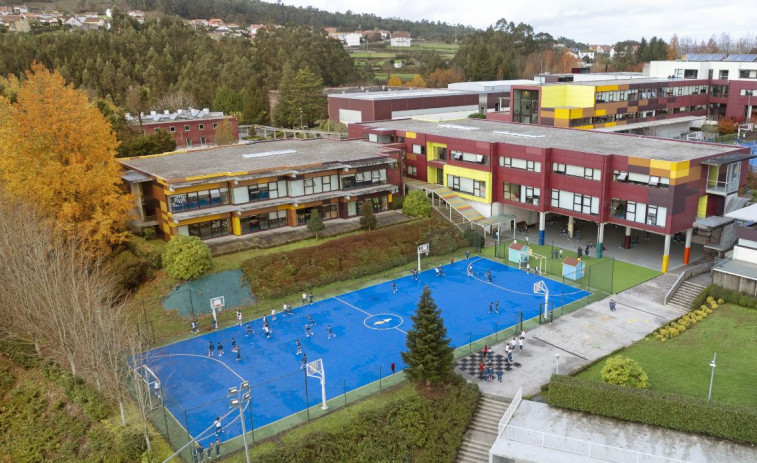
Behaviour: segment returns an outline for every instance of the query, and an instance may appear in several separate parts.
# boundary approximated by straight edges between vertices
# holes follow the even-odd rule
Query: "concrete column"
[[[235,214],[233,215],[232,216],[232,231],[233,235],[239,236],[242,234],[240,217]]]
[[[601,259],[603,252],[604,229],[605,224],[606,223],[599,223],[598,226],[598,234],[596,248],[596,257]]]
[[[671,235],[666,233],[665,238],[664,249],[663,254],[662,265],[661,269],[662,273],[668,273],[669,256],[671,240]]]
[[[546,212],[539,212],[539,245],[542,246],[545,244],[545,239],[546,217]]]
[[[692,236],[693,232],[693,228],[690,228],[686,230],[685,246],[684,252],[683,261],[684,264],[689,264],[690,256],[690,249]]]
[[[568,224],[568,228],[569,238],[573,238],[574,232],[574,218],[571,216],[569,216]]]
[[[630,226],[627,226],[625,232],[624,248],[626,249],[630,249],[631,236],[631,232],[632,230]]]

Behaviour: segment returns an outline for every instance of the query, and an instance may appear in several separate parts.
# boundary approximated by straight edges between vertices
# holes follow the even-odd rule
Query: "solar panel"
[[[757,61],[757,54],[737,54],[735,55],[730,55],[723,61],[738,62],[753,62]]]
[[[726,54],[687,54],[685,59],[688,61],[721,61],[725,58]]]

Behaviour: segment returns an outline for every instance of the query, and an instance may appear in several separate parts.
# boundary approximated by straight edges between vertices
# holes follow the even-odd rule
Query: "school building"
[[[605,225],[625,227],[625,247],[630,247],[632,229],[664,236],[660,269],[667,272],[672,238],[685,236],[684,263],[688,263],[691,243],[697,221],[721,216],[730,210],[746,181],[749,150],[741,147],[550,127],[479,120],[461,120],[448,123],[402,120],[349,125],[350,136],[401,150],[405,189],[421,188],[432,197],[435,206],[443,204],[450,217],[461,217],[491,233],[495,225],[509,220],[538,225],[540,244],[544,244],[547,215],[567,217],[567,227],[571,236],[576,219],[596,225],[597,256],[602,256]]]
[[[167,132],[175,139],[177,148],[203,147],[216,144],[215,136],[218,125],[227,120],[231,126],[231,133],[233,140],[238,140],[238,122],[234,116],[225,116],[223,112],[212,112],[207,108],[200,110],[191,108],[186,110],[180,109],[175,112],[164,111],[163,113],[152,111],[148,114],[142,114],[138,116],[126,115],[126,119],[132,126],[140,128],[144,135],[150,135],[159,131]]]
[[[387,210],[394,194],[400,190],[402,179],[399,167],[400,150],[385,146],[378,146],[360,140],[344,141],[318,139],[276,141],[121,159],[124,188],[134,196],[137,219],[131,225],[135,230],[154,226],[166,241],[178,234],[197,236],[205,240],[232,235],[240,236],[283,227],[305,226],[316,209],[324,221],[357,216],[363,203],[369,201],[376,213]]]

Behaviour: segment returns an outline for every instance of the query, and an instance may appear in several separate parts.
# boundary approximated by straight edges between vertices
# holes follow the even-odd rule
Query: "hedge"
[[[451,463],[455,461],[458,449],[475,410],[480,396],[477,386],[467,383],[457,375],[452,384],[447,385],[442,398],[432,399],[414,395],[408,399],[389,401],[376,410],[367,411],[345,423],[342,429],[329,432],[313,432],[294,445],[288,445],[258,456],[256,460],[261,463],[280,463],[296,461],[306,461],[314,463],[342,461],[363,462],[388,462]]]
[[[377,273],[415,261],[418,244],[429,242],[432,255],[440,255],[452,252],[467,244],[456,228],[441,218],[431,218],[380,229],[333,240],[314,247],[303,248],[281,253],[273,253],[252,258],[242,262],[242,269],[250,283],[253,294],[264,299],[277,298],[315,287]]]
[[[711,297],[717,301],[720,304],[724,302],[731,303],[748,308],[757,309],[757,298],[739,293],[738,291],[730,290],[714,284],[706,287],[693,301],[691,305],[692,310],[698,309],[707,302],[707,298]]]
[[[645,389],[635,389],[565,376],[553,375],[550,381],[548,399],[549,405],[629,421],[659,426],[675,430],[698,433],[745,443],[757,444],[757,410],[746,407],[717,403],[709,403],[704,399],[695,398]]]

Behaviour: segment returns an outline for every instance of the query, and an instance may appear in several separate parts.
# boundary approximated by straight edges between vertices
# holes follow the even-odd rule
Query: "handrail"
[[[522,400],[522,387],[520,387],[513,398],[511,402],[500,421],[498,425],[498,435],[501,436]]]
[[[688,269],[681,273],[678,278],[673,284],[664,297],[664,304],[667,304],[683,283],[685,281],[694,276],[710,271],[714,266],[716,262],[707,262]]]

